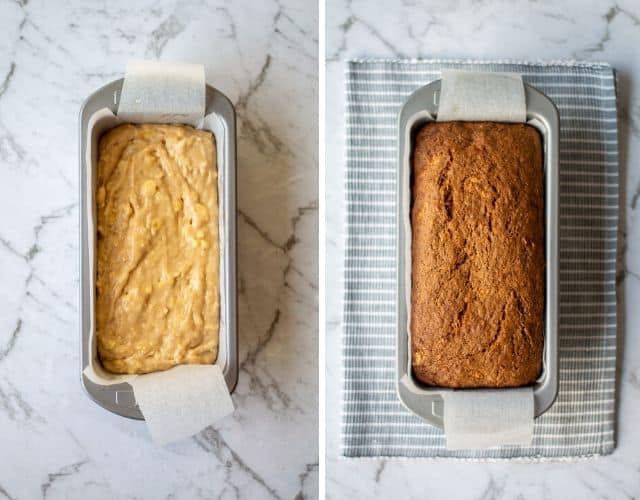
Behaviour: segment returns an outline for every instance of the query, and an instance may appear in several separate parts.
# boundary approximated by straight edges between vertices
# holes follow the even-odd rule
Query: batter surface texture
[[[105,369],[114,373],[148,373],[187,363],[213,363],[217,356],[219,328],[219,256],[216,151],[212,133],[180,125],[126,125],[115,127],[102,137],[99,144],[96,197],[97,229],[97,266],[95,311],[98,354]]]
[[[425,384],[449,388],[514,387],[534,383],[541,370],[543,347],[545,281],[543,167],[541,138],[536,129],[524,124],[506,124],[483,122],[433,122],[423,127],[416,136],[413,164],[411,223],[412,227],[412,275],[411,320],[412,362],[414,375]]]

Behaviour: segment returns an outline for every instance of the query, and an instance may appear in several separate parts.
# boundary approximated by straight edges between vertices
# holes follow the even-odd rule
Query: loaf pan
[[[407,99],[399,114],[399,138],[398,149],[399,181],[396,200],[397,214],[397,298],[397,319],[398,323],[396,385],[399,398],[408,409],[434,426],[443,428],[443,394],[451,389],[426,386],[414,377],[411,364],[411,342],[408,319],[411,290],[410,273],[411,251],[410,234],[406,229],[410,223],[410,185],[411,159],[415,138],[420,127],[437,118],[441,81],[437,80],[420,88]],[[540,376],[533,386],[534,412],[537,418],[552,406],[558,391],[558,278],[559,256],[558,238],[559,148],[559,119],[557,109],[551,100],[538,90],[525,84],[527,123],[539,131],[543,139],[544,157],[545,213],[545,247],[546,267],[543,370]],[[513,390],[505,387],[504,392]],[[483,389],[470,389],[476,391]]]
[[[79,171],[80,193],[80,313],[80,370],[82,385],[89,397],[103,408],[122,416],[135,419],[145,419],[136,403],[131,385],[125,382],[112,385],[100,385],[89,380],[83,372],[91,362],[99,363],[93,337],[91,318],[94,305],[92,292],[95,286],[95,277],[91,271],[90,255],[95,255],[95,233],[89,221],[93,218],[95,182],[89,187],[90,178],[95,179],[95,175],[88,176],[88,172],[95,172],[96,160],[87,161],[86,154],[89,141],[93,141],[92,150],[97,151],[98,136],[90,137],[90,118],[99,110],[106,108],[116,114],[124,79],[119,79],[106,85],[89,96],[82,106],[80,112],[79,149],[80,167]],[[215,114],[215,126],[209,129],[215,136],[217,156],[219,203],[221,215],[219,229],[221,259],[220,276],[220,324],[218,357],[215,362],[221,369],[230,392],[235,388],[238,376],[236,264],[236,136],[235,113],[233,106],[226,96],[207,84],[205,115]]]

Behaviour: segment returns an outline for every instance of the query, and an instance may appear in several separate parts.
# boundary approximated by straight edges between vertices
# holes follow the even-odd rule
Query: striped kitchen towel
[[[485,459],[586,457],[611,453],[615,447],[616,303],[616,273],[618,202],[618,166],[615,75],[608,64],[445,61],[358,60],[349,62],[346,71],[346,211],[344,281],[343,342],[342,455],[350,457],[440,457]],[[442,431],[423,422],[403,407],[395,390],[396,291],[395,193],[398,188],[397,141],[397,114],[405,99],[417,88],[437,78],[442,67],[520,73],[526,82],[540,89],[556,103],[560,114],[560,248],[559,395],[552,408],[536,420],[532,446],[508,446],[487,450],[447,451]]]

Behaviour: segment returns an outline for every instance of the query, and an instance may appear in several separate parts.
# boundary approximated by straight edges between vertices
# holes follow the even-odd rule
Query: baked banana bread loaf
[[[523,386],[534,382],[541,372],[544,334],[544,303],[545,283],[543,165],[541,138],[536,129],[528,125],[485,122],[433,122],[424,126],[417,135],[413,157],[411,224],[412,228],[412,281],[411,314],[412,363],[414,376],[427,385],[454,388],[494,388]]]
[[[212,133],[181,125],[127,124],[112,129],[100,139],[98,156],[96,202],[97,224],[97,266],[95,311],[98,352],[103,367],[112,373],[145,373],[167,369],[178,364],[211,364],[217,357],[219,329],[219,252],[217,178],[215,143]]]

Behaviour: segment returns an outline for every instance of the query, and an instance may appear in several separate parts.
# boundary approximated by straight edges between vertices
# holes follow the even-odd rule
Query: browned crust
[[[529,125],[482,122],[445,122],[427,124],[418,132],[413,156],[412,221],[412,301],[411,318],[412,362],[414,375],[425,384],[453,388],[512,387],[527,385],[535,381],[541,369],[543,347],[544,281],[544,214],[542,148],[539,132]]]

